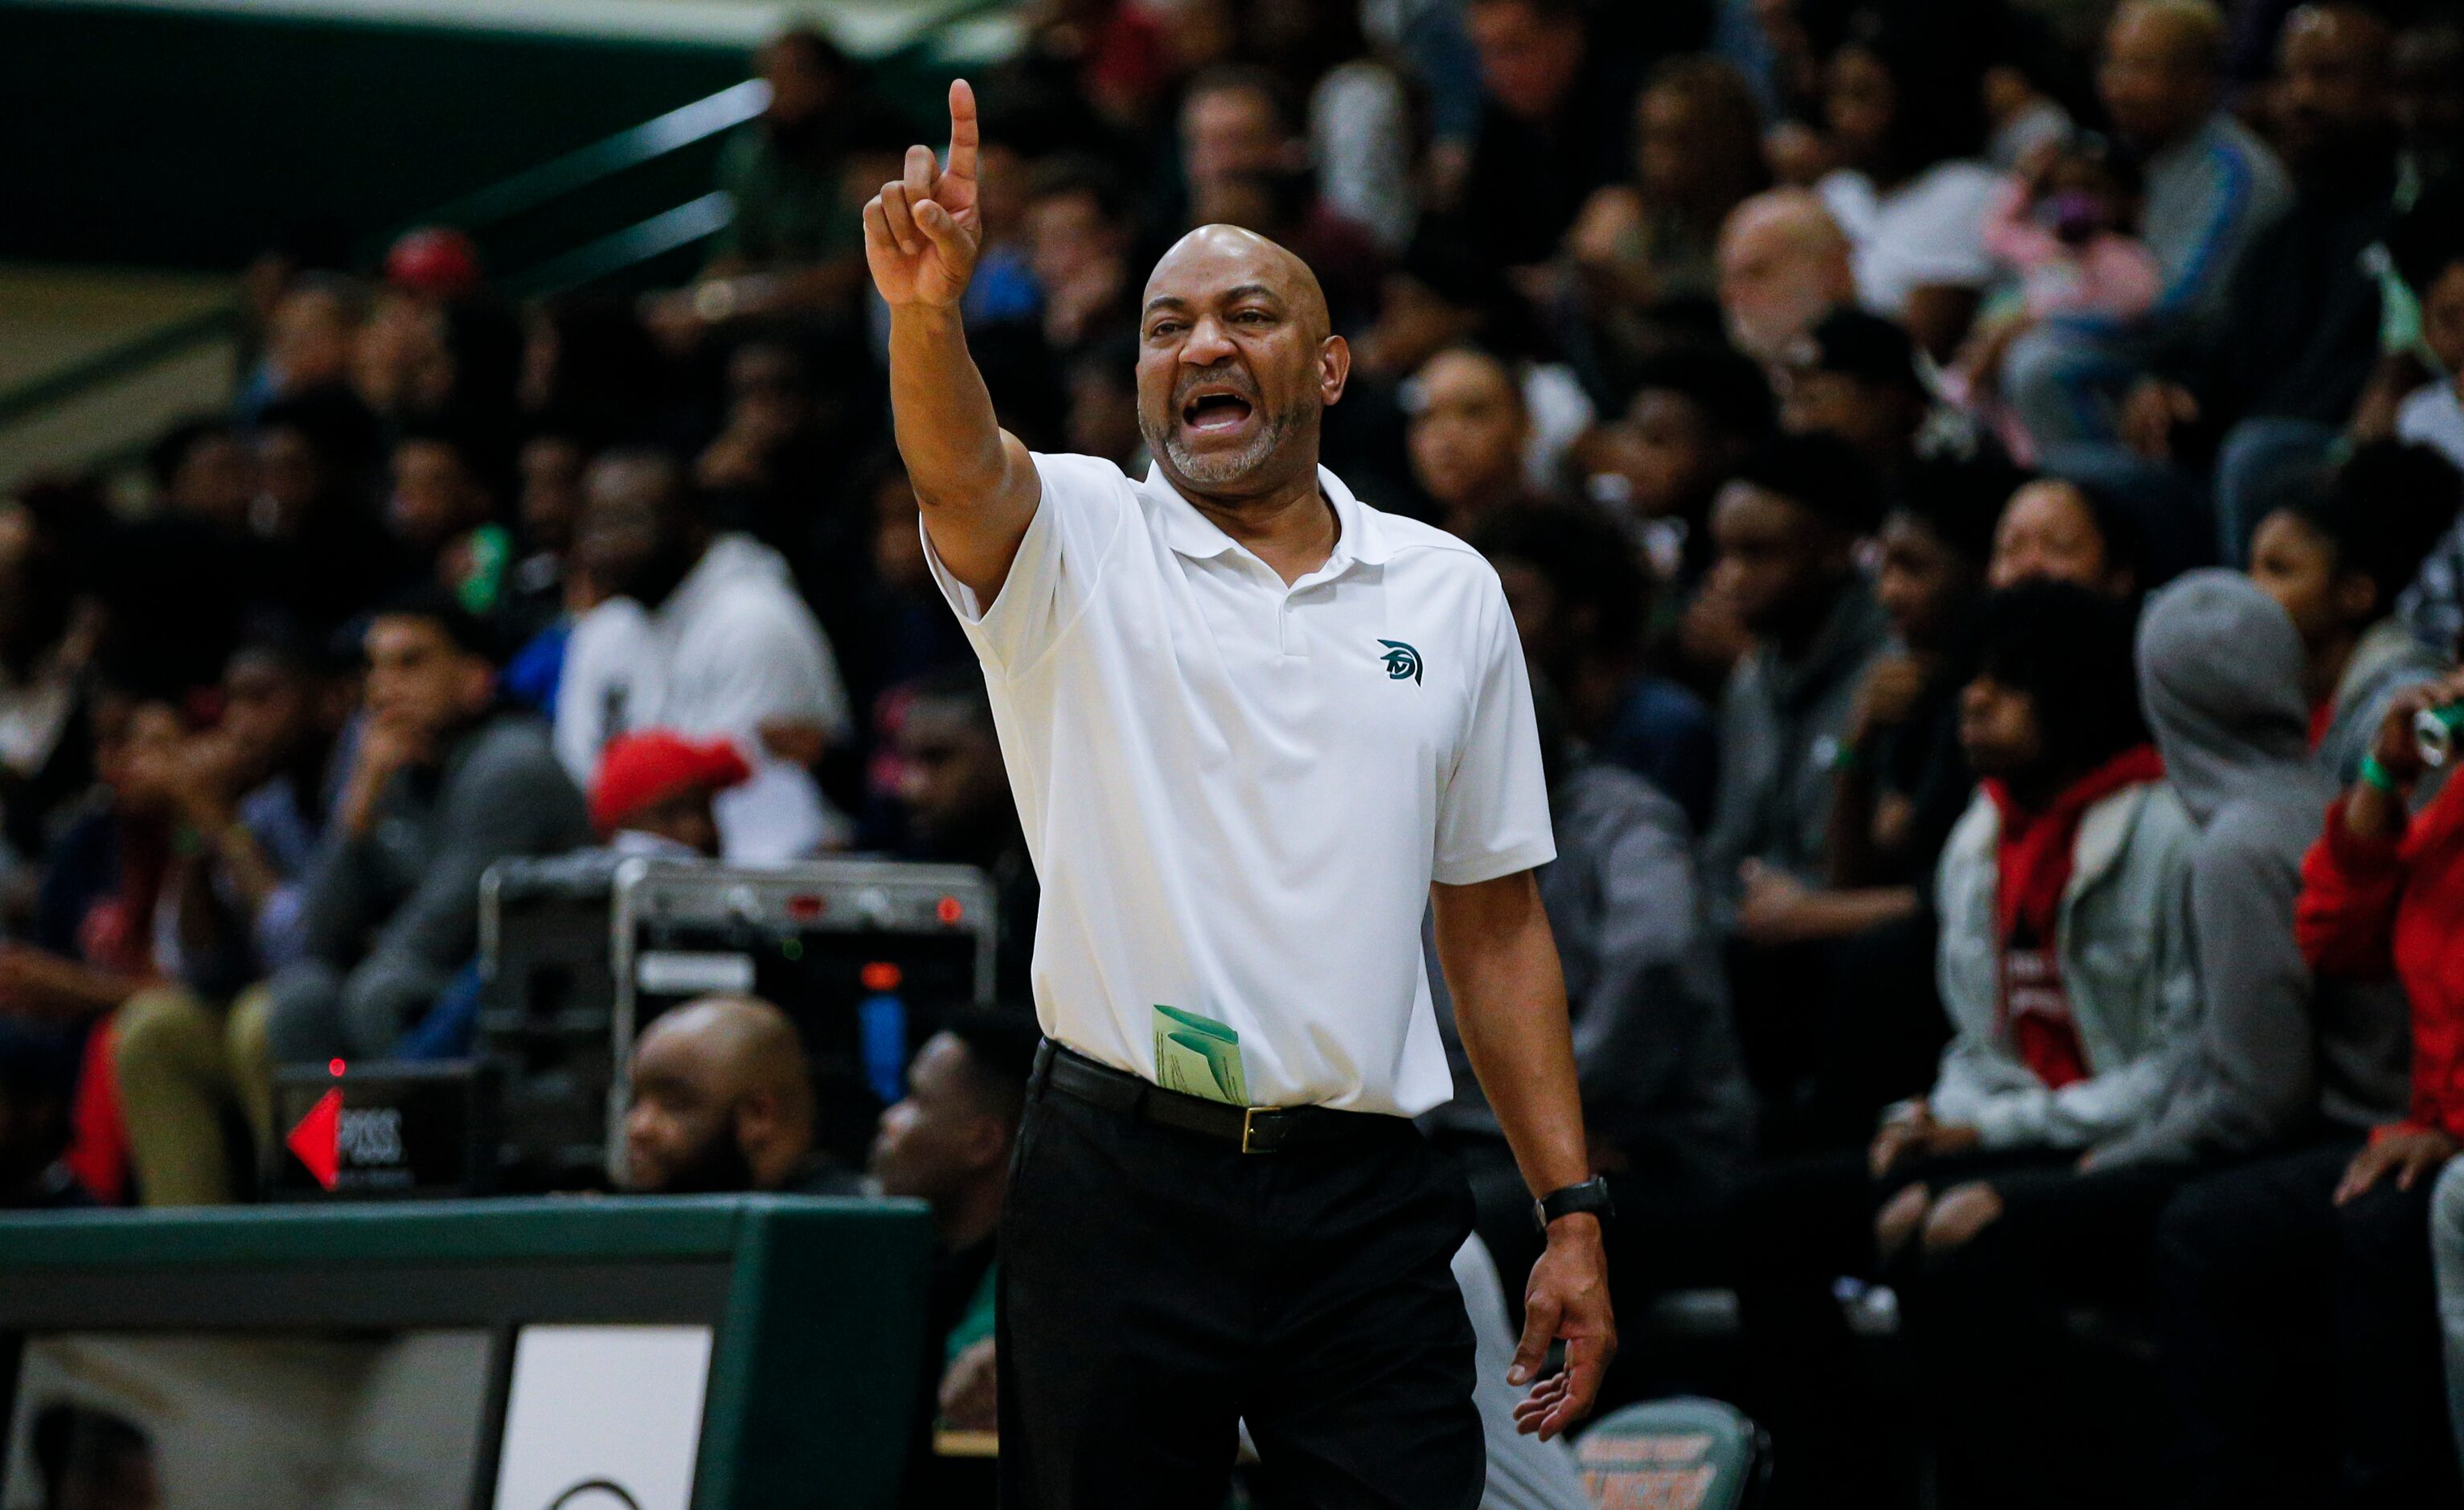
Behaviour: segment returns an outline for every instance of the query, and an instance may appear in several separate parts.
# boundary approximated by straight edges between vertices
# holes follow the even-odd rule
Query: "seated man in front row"
[[[831,1195],[859,1193],[858,1180],[815,1152],[815,1099],[804,1051],[795,1027],[777,1006],[750,995],[709,995],[671,1009],[651,1021],[637,1039],[628,1067],[629,1105],[625,1126],[623,1183],[629,1191],[652,1194],[704,1194],[756,1191]]]

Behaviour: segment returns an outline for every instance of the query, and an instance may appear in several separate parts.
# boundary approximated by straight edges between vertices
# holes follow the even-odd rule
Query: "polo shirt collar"
[[[1374,511],[1366,508],[1335,475],[1322,465],[1317,468],[1317,482],[1335,512],[1340,534],[1328,563],[1311,576],[1328,576],[1351,564],[1382,565],[1388,560],[1393,546]],[[1233,551],[1238,544],[1185,499],[1153,462],[1143,484],[1159,502],[1158,514],[1166,544],[1177,553],[1192,559],[1211,559]]]

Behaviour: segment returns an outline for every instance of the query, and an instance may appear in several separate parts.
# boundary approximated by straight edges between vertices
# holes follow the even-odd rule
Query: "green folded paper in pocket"
[[[1237,1032],[1224,1023],[1192,1012],[1157,1004],[1153,1008],[1156,1083],[1162,1088],[1243,1107],[1248,1104],[1244,1068]]]

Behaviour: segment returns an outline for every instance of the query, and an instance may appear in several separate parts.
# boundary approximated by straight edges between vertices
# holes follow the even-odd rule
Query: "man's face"
[[[837,84],[806,46],[782,41],[764,48],[759,58],[759,74],[772,91],[764,118],[777,126],[797,126],[820,114],[833,100]]]
[[[1529,427],[1510,373],[1498,362],[1482,354],[1455,351],[1442,353],[1425,366],[1418,376],[1406,442],[1415,476],[1431,497],[1451,511],[1481,512],[1508,503],[1521,495],[1522,455]]]
[[[255,475],[249,451],[234,436],[215,433],[192,443],[172,477],[167,500],[172,506],[234,527],[243,522],[255,490]]]
[[[369,716],[379,723],[429,738],[446,733],[483,711],[492,686],[487,662],[460,648],[443,626],[429,618],[405,614],[380,614],[371,624],[364,642],[366,665],[363,699]]]
[[[519,515],[525,541],[535,548],[561,552],[571,544],[583,503],[582,481],[584,459],[580,444],[567,437],[542,434],[526,442],[518,455],[521,485]]]
[[[1030,266],[1040,283],[1047,289],[1074,285],[1089,267],[1119,255],[1124,238],[1119,228],[1105,217],[1099,197],[1090,190],[1073,190],[1034,199],[1025,210],[1025,236]]]
[[[2171,142],[2205,119],[2213,107],[2216,80],[2201,40],[2181,18],[2137,5],[2125,5],[2117,12],[2107,31],[2098,78],[2100,93],[2121,135],[2140,150],[2149,150]]]
[[[900,796],[918,836],[932,844],[959,844],[994,825],[1009,811],[1011,800],[1005,770],[995,736],[978,722],[974,710],[961,700],[944,698],[920,699],[910,706],[895,742],[901,769]]]
[[[1266,496],[1313,470],[1320,411],[1339,398],[1349,370],[1349,347],[1328,333],[1323,302],[1297,259],[1252,235],[1212,226],[1185,237],[1159,262],[1144,292],[1137,381],[1140,432],[1171,480],[1186,490],[1221,500]]]
[[[590,466],[583,479],[584,501],[577,538],[578,559],[602,591],[646,599],[665,595],[653,588],[674,573],[669,569],[681,552],[681,479],[666,465],[625,457],[608,457]]]
[[[2032,694],[1980,674],[1962,690],[1957,732],[1971,769],[1980,776],[2008,778],[2031,770],[2042,758],[2042,739]]]
[[[715,1055],[690,1033],[658,1031],[655,1026],[637,1043],[630,1073],[630,1099],[624,1129],[625,1184],[627,1189],[648,1193],[717,1193],[749,1189],[754,1182],[750,1163],[736,1133],[736,1093],[726,1085]]]
[[[1881,555],[1875,592],[1902,641],[1915,651],[1942,649],[1956,607],[1974,588],[1976,570],[1914,517],[1896,512],[1886,522],[1880,536]]]
[[[1988,574],[1990,586],[1998,590],[2031,579],[2066,582],[2102,592],[2117,592],[2116,573],[2091,506],[2072,484],[2057,479],[2042,479],[2024,486],[2013,495],[1998,522]]]
[[[1711,522],[1716,551],[1713,589],[1734,605],[1745,627],[1754,634],[1769,634],[1806,615],[1845,567],[1845,552],[1830,529],[1788,499],[1740,480],[1724,486],[1714,505]]]
[[[1879,160],[1886,145],[1896,108],[1896,89],[1888,71],[1875,55],[1860,47],[1841,47],[1831,62],[1827,77],[1824,111],[1830,134],[1843,160],[1855,165],[1871,165]]]
[[[433,549],[485,518],[486,500],[454,447],[440,440],[409,439],[395,447],[392,468],[393,487],[387,507],[389,520],[397,535],[421,548]]]
[[[1681,513],[1703,499],[1720,474],[1721,462],[1706,417],[1691,399],[1674,390],[1647,389],[1638,391],[1629,408],[1627,428],[1632,439],[1630,479],[1633,486],[1632,505],[1642,515],[1657,517]]]
[[[315,447],[300,430],[281,425],[259,433],[254,444],[254,459],[259,495],[272,500],[282,521],[295,523],[314,507],[323,487],[323,466]]]
[[[2278,141],[2288,160],[2299,167],[2323,167],[2340,155],[2343,144],[2389,118],[2391,100],[2387,72],[2388,34],[2383,23],[2351,6],[2305,6],[2288,18],[2279,46],[2279,75],[2275,99]]]
[[[907,1096],[884,1113],[869,1155],[869,1169],[886,1196],[939,1201],[997,1166],[1006,1150],[1007,1132],[978,1099],[966,1046],[957,1037],[943,1033],[927,1041],[909,1067]]]
[[[313,726],[314,698],[304,678],[274,659],[251,653],[235,659],[228,669],[223,683],[225,708],[218,733],[230,744],[234,760],[255,780],[264,780],[308,739]]]
[[[1565,100],[1582,66],[1586,45],[1579,21],[1549,19],[1525,0],[1475,0],[1464,15],[1464,25],[1480,59],[1483,83],[1488,96],[1507,114],[1535,122],[1554,115]]]
[[[329,290],[310,288],[289,292],[276,308],[268,332],[268,356],[286,392],[297,393],[345,381],[350,370],[356,331],[341,300]]]
[[[1766,363],[1776,360],[1835,304],[1845,300],[1854,288],[1844,241],[1802,222],[1818,211],[1811,206],[1788,210],[1751,205],[1732,217],[1719,247],[1720,299],[1731,337],[1739,349]]]
[[[1273,102],[1259,91],[1244,87],[1221,87],[1191,95],[1182,109],[1183,165],[1185,178],[1192,187],[1214,184],[1229,178],[1272,173],[1289,167],[1290,144],[1286,139]]]
[[[2424,147],[2451,144],[2464,131],[2464,32],[2447,24],[2431,24],[2409,29],[2393,43],[2390,66],[2395,89],[2392,108],[2408,141]]]
[[[748,342],[730,356],[727,376],[731,425],[740,426],[775,442],[791,434],[807,419],[813,405],[802,365],[791,351],[776,344]]]

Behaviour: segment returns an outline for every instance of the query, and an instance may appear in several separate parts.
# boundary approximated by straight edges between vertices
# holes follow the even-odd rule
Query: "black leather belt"
[[[1243,1153],[1266,1153],[1367,1134],[1402,1120],[1371,1113],[1343,1111],[1319,1106],[1277,1107],[1238,1107],[1155,1086],[1141,1077],[1101,1064],[1047,1040],[1040,1049],[1036,1074],[1052,1089],[1091,1104],[1234,1144]]]

